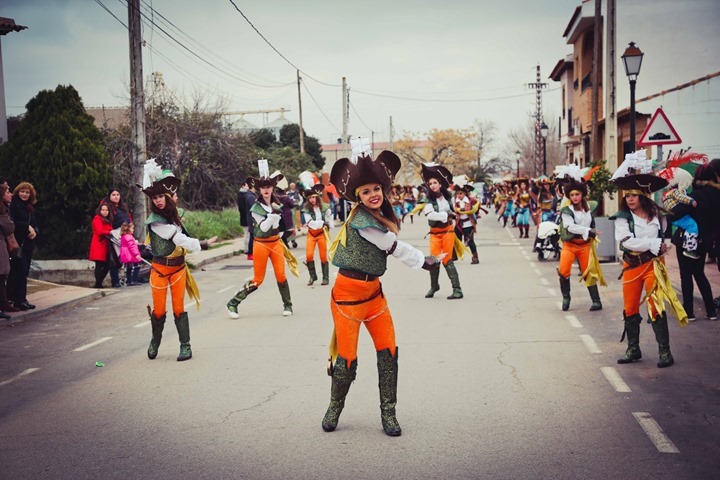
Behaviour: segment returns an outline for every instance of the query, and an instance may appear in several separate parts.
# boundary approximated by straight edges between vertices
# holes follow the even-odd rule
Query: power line
[[[360,116],[353,104],[353,103],[349,101],[348,103],[349,103],[353,111],[357,117],[360,121],[362,125],[364,125],[367,129],[368,130],[372,132],[374,130],[368,126],[363,120]]]
[[[320,106],[312,94],[305,83],[305,82],[301,81],[301,83],[305,90],[313,101],[314,103],[328,122],[335,130],[336,131],[341,131],[329,118],[325,113],[323,109]]]
[[[533,92],[514,95],[494,97],[480,98],[452,99],[439,99],[417,98],[397,96],[380,94],[354,89],[354,92],[366,95],[399,100],[425,102],[445,103],[466,102],[476,102],[491,101],[523,97],[536,95]],[[558,87],[556,88],[547,90],[547,92],[552,92],[561,89]]]

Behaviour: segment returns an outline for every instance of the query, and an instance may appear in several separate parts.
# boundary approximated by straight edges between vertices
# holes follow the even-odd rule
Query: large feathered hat
[[[581,171],[578,165],[571,164],[563,167],[558,173],[557,181],[561,188],[564,196],[568,196],[573,191],[578,191],[585,197],[588,195],[588,186],[581,174]]]
[[[172,197],[177,191],[181,184],[181,180],[173,175],[170,170],[164,170],[155,162],[155,158],[146,161],[143,167],[143,185],[137,185],[147,197],[151,197],[158,195],[166,194]]]
[[[667,186],[669,181],[654,174],[652,166],[652,159],[647,159],[645,150],[640,150],[626,155],[623,162],[612,176],[611,181],[621,190],[625,193],[632,193],[649,197],[653,193]]]
[[[352,159],[344,158],[337,160],[331,169],[330,180],[341,197],[351,202],[358,202],[357,188],[370,183],[377,183],[382,185],[384,193],[388,193],[401,166],[400,158],[393,152],[386,150],[380,153],[374,161],[371,156],[370,142],[365,137],[351,140],[353,151]]]
[[[258,178],[250,176],[246,179],[248,184],[251,188],[259,189],[261,187],[268,187],[266,186],[276,187],[279,181],[283,180],[284,176],[278,172],[274,173],[274,177],[269,174],[269,165],[267,159],[260,159],[258,162],[258,169],[259,173]]]
[[[433,162],[429,163],[423,163],[421,166],[421,173],[423,180],[426,184],[433,178],[437,179],[443,188],[448,188],[453,179],[451,172],[445,167],[436,163]]]

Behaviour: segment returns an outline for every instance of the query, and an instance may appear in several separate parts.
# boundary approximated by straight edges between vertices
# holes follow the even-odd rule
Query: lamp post
[[[636,147],[635,132],[635,93],[636,79],[639,74],[644,53],[636,46],[634,42],[630,42],[629,45],[621,57],[623,61],[626,72],[630,85],[630,106],[631,110],[630,127],[630,138],[632,150],[634,151]]]
[[[521,153],[518,149],[515,153],[516,159],[516,166],[517,164],[516,173],[516,178],[519,178],[520,176],[520,163]]]
[[[546,142],[549,130],[548,126],[543,122],[540,128],[541,135],[543,139],[543,175],[547,176],[547,163],[546,146]]]

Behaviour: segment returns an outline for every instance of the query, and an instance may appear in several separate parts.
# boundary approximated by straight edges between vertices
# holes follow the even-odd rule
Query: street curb
[[[95,291],[87,295],[58,303],[46,308],[38,310],[28,310],[24,312],[14,312],[11,319],[7,320],[0,320],[0,327],[11,327],[28,320],[32,320],[62,310],[108,296],[117,293],[114,291],[108,291],[102,290],[100,291]],[[52,282],[43,282],[47,284]]]

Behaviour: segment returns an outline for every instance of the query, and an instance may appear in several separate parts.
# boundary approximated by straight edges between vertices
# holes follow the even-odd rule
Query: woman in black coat
[[[15,236],[18,243],[21,247],[20,255],[11,258],[7,288],[8,300],[19,310],[35,309],[35,305],[29,303],[27,299],[27,282],[34,249],[34,240],[38,233],[38,228],[34,206],[36,202],[36,190],[30,182],[21,182],[15,187],[9,210],[15,226]]]
[[[699,232],[699,241],[697,252],[700,257],[696,259],[684,256],[682,246],[677,246],[676,251],[681,280],[683,306],[690,322],[695,320],[693,304],[694,279],[702,296],[708,319],[717,320],[717,314],[713,299],[712,289],[704,271],[706,254],[713,244],[714,238],[714,232],[720,224],[720,184],[718,184],[718,178],[712,167],[703,165],[696,170],[693,185],[693,191],[689,194],[697,203],[697,207],[685,206],[687,211],[680,214],[690,214],[698,224]]]
[[[113,230],[118,229],[121,227],[123,223],[133,223],[132,217],[127,206],[122,199],[119,190],[115,188],[111,188],[108,193],[107,197],[102,200],[100,204],[107,204],[110,208],[110,213],[113,219]],[[119,268],[109,268],[112,286],[114,288],[120,288]]]

